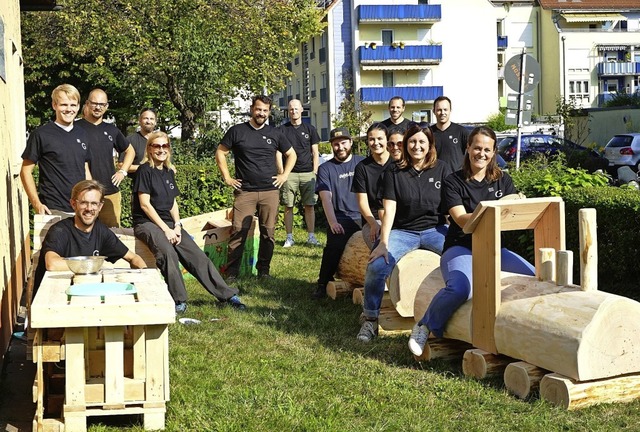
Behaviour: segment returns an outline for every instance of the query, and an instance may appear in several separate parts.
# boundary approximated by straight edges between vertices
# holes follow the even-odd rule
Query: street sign
[[[521,74],[522,64],[522,54],[511,57],[505,65],[504,72],[505,81],[510,88],[515,91],[520,91]],[[527,54],[525,63],[524,72],[525,77],[523,93],[528,93],[534,90],[535,87],[540,80],[541,74],[541,69],[539,63],[531,56]]]
[[[511,109],[507,108],[505,115],[505,124],[510,125],[518,126],[518,109]],[[522,111],[522,125],[526,126],[527,125],[531,124],[531,117],[532,115],[530,110],[528,111]]]

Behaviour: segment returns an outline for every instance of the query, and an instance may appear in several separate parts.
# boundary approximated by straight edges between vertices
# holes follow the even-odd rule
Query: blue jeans
[[[440,267],[446,286],[437,293],[432,300],[420,323],[425,326],[437,337],[442,337],[444,329],[451,315],[465,302],[472,297],[472,251],[464,246],[453,246],[445,251],[441,258]],[[506,248],[501,248],[501,270],[531,276],[535,275],[535,268],[523,258]]]
[[[424,249],[432,251],[438,254],[442,253],[445,236],[448,230],[448,225],[439,225],[421,232],[396,229],[392,230],[389,237],[388,252],[388,263],[386,263],[384,257],[379,257],[374,261],[368,264],[365,277],[363,312],[367,318],[378,318],[386,280],[391,273],[397,262],[405,255],[413,250]]]

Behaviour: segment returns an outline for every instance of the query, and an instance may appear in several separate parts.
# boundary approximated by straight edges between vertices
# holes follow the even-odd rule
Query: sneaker
[[[287,235],[286,239],[283,245],[284,248],[288,248],[294,245],[295,243],[295,242],[292,236]]]
[[[269,280],[273,279],[273,276],[266,272],[262,273],[259,272],[258,274],[258,278],[264,280]]]
[[[372,341],[373,339],[377,337],[378,333],[378,320],[372,321],[366,320],[362,325],[360,330],[357,336],[357,339],[362,342],[368,343]]]
[[[307,242],[306,241],[307,245],[316,246],[322,246],[322,245],[312,233],[311,235],[309,235]]]
[[[327,296],[326,291],[326,286],[321,284],[318,284],[315,290],[312,294],[312,297],[316,299],[321,299]]]
[[[422,355],[430,333],[429,329],[425,326],[418,323],[413,327],[409,340],[408,345],[410,350],[415,356],[419,357]]]
[[[233,308],[240,310],[244,310],[246,309],[246,305],[242,303],[242,302],[239,296],[235,295],[234,295],[226,301],[226,305],[227,304]]]
[[[185,302],[179,302],[175,304],[175,310],[176,314],[181,314],[186,312],[187,307],[187,303]]]

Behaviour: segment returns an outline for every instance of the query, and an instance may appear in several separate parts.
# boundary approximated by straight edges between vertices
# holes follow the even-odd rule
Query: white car
[[[622,166],[630,166],[634,171],[638,172],[640,169],[640,133],[627,133],[623,134],[618,134],[611,138],[604,149],[604,155],[609,162],[609,167],[616,169]]]

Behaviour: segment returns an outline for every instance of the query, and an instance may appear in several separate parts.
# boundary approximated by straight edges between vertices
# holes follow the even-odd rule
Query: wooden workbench
[[[135,286],[137,294],[98,296],[67,296],[65,291],[73,283],[73,274],[69,272],[47,272],[31,305],[31,327],[36,330],[33,348],[33,357],[38,366],[34,386],[34,401],[38,404],[33,425],[33,431],[86,431],[87,416],[126,414],[143,414],[145,429],[164,429],[166,404],[169,399],[168,340],[168,324],[175,322],[175,305],[160,274],[157,269],[132,270],[104,269],[102,276],[103,282],[128,282]],[[62,419],[45,419],[45,399],[47,391],[46,363],[64,361],[64,396],[62,408]],[[50,335],[59,335],[52,340]]]

